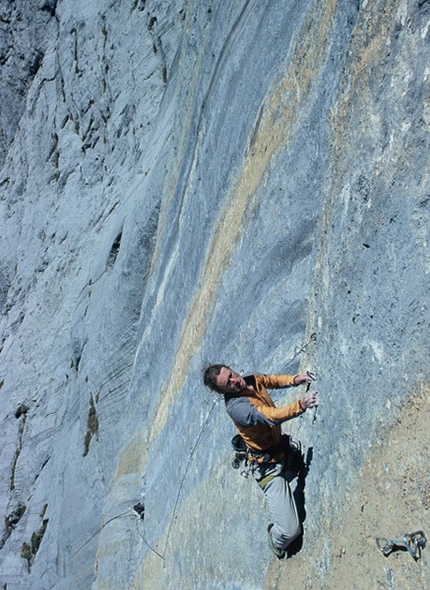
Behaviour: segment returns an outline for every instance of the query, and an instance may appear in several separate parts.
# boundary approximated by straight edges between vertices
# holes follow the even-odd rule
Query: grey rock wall
[[[50,35],[53,34],[53,25],[57,0],[40,0],[33,3],[30,11],[28,4],[22,0],[17,0],[13,2],[3,0],[0,4],[0,98],[2,106],[2,113],[0,125],[0,163],[3,163],[7,152],[13,140],[21,118],[25,110],[26,97],[32,83],[43,61]]]
[[[2,413],[0,581],[4,590],[133,589],[253,590],[265,588],[345,588],[345,566],[354,588],[424,588],[429,569],[426,551],[417,564],[399,553],[388,563],[377,551],[374,536],[395,536],[429,526],[428,419],[429,247],[429,3],[415,0],[223,2],[128,0],[122,3],[62,0],[56,3],[1,3],[1,205],[0,262],[1,348],[0,389]],[[286,563],[275,563],[266,544],[267,517],[259,488],[232,469],[229,441],[235,432],[221,405],[201,386],[201,371],[206,362],[225,362],[244,372],[315,369],[323,403],[315,416],[309,413],[285,426],[302,445],[308,469],[305,485],[306,517],[302,546]],[[127,507],[138,501],[145,502],[145,521],[135,518]],[[278,403],[288,403],[300,392],[278,391]],[[395,468],[397,455],[402,457],[400,483]]]

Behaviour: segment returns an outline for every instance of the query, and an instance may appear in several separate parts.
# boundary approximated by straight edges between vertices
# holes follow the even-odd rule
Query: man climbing
[[[266,389],[275,389],[311,383],[315,378],[311,372],[301,373],[294,375],[266,375],[260,374],[243,377],[225,365],[217,364],[208,367],[204,372],[203,378],[204,384],[214,391],[223,394],[227,412],[232,419],[247,448],[247,452],[252,474],[264,492],[269,509],[271,521],[268,527],[269,546],[278,558],[283,559],[288,545],[302,532],[296,506],[287,478],[286,468],[288,461],[288,455],[292,452],[288,437],[282,434],[281,423],[302,414],[309,408],[315,407],[319,404],[318,391],[309,391],[300,399],[286,406],[277,408]]]

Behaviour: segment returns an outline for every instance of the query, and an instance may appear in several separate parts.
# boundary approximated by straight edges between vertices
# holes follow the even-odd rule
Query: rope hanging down
[[[170,520],[164,549],[163,554],[163,559],[165,558],[168,542],[172,526],[176,512],[181,492],[182,492],[188,471],[195,452],[202,437],[205,429],[212,415],[214,409],[216,405],[219,401],[219,398],[213,400],[212,404],[205,421],[202,427],[194,445],[192,449],[185,469],[183,474],[174,505],[172,513]]]
[[[115,516],[114,516],[109,519],[99,527],[95,533],[90,537],[71,555],[70,559],[73,559],[91,540],[108,524],[114,520],[129,515],[129,511],[128,511]]]

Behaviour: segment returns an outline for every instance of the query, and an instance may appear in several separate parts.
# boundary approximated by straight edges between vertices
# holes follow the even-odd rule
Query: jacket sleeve
[[[301,407],[298,400],[288,405],[279,408],[267,406],[258,402],[252,403],[245,397],[231,398],[226,404],[226,410],[235,423],[243,427],[251,427],[263,425],[276,425],[302,414],[304,411]]]
[[[301,415],[304,411],[301,406],[299,400],[282,407],[271,407],[261,404],[256,405],[254,406],[256,410],[271,422],[275,424],[279,424],[290,419]]]
[[[260,374],[255,377],[257,381],[261,383],[265,388],[270,389],[276,389],[289,387],[294,385],[294,379],[296,375],[268,375]]]
[[[268,425],[272,426],[276,423],[271,420],[258,410],[258,408],[251,404],[247,397],[230,398],[226,403],[226,411],[236,424],[243,427],[251,427],[263,425]]]

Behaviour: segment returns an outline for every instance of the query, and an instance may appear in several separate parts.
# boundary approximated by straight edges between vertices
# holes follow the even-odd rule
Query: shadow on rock
[[[302,453],[294,453],[294,462],[291,469],[297,474],[297,484],[293,494],[296,503],[299,519],[302,525],[306,519],[305,498],[305,485],[306,479],[313,457],[313,447],[309,447],[307,451],[305,459]],[[300,535],[288,546],[286,554],[287,558],[297,554],[301,549],[303,545],[303,529]]]

